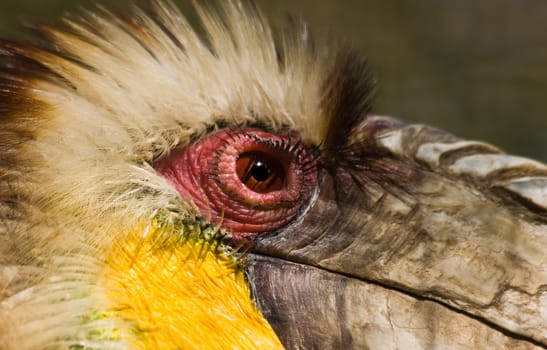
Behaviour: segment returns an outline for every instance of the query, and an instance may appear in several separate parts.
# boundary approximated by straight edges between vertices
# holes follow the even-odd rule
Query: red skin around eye
[[[276,135],[256,129],[222,130],[212,134],[184,148],[175,150],[167,157],[156,162],[154,166],[177,190],[183,199],[192,201],[199,209],[203,215],[232,233],[232,238],[235,244],[246,244],[253,240],[258,233],[277,230],[293,220],[303,205],[309,201],[317,182],[317,174],[315,162],[308,148],[300,144],[291,144],[291,138],[289,134]],[[240,155],[249,152],[261,152],[275,159],[284,166],[285,181],[282,189],[265,193],[255,192],[243,184],[236,171],[236,163]]]

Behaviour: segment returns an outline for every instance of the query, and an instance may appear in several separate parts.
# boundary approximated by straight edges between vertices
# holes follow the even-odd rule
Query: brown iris
[[[249,152],[241,155],[236,162],[236,169],[238,177],[245,186],[258,193],[267,193],[281,190],[285,185],[285,173],[283,165],[278,160],[267,154],[262,152]]]

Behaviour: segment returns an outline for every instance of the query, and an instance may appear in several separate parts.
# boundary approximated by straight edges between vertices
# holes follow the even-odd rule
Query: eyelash
[[[288,131],[286,134],[288,141],[285,143],[285,139],[273,141],[274,140],[264,139],[250,132],[246,132],[239,128],[230,128],[228,133],[231,138],[229,139],[235,142],[237,139],[246,138],[277,151],[285,152],[293,156],[294,160],[299,164],[304,174],[306,174],[317,166],[321,153],[321,144],[310,147],[306,147],[301,137],[295,136],[291,137],[291,135]],[[228,140],[223,140],[224,147],[229,145]]]

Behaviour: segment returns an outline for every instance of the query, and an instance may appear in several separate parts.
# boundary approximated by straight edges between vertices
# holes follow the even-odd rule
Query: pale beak
[[[519,344],[546,346],[547,342],[547,219],[546,210],[520,199],[517,192],[505,195],[467,168],[466,159],[478,155],[510,157],[502,154],[482,154],[490,145],[462,141],[432,128],[394,123],[385,118],[371,117],[363,121],[351,136],[350,145],[353,162],[341,162],[323,170],[318,195],[300,220],[283,230],[260,236],[247,263],[247,275],[257,304],[287,348],[425,349],[431,348],[511,348]],[[448,149],[452,145],[450,152],[438,156],[446,161],[435,167],[428,149]],[[503,178],[508,181],[525,172],[524,168],[515,167]],[[546,168],[538,167],[537,172],[547,172]]]

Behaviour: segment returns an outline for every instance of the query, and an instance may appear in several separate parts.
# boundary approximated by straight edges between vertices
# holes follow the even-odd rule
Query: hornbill
[[[60,26],[31,25],[40,38],[36,45],[0,42],[0,349],[267,349],[284,347],[294,349],[520,349],[547,348],[547,166],[538,162],[502,153],[497,147],[481,142],[463,140],[440,130],[371,114],[369,104],[373,85],[364,58],[342,45],[316,45],[304,24],[290,22],[286,31],[274,33],[256,6],[239,2],[223,2],[218,10],[195,4],[199,24],[192,26],[171,2],[155,1],[148,11],[137,9],[128,17],[105,10],[66,16]]]

